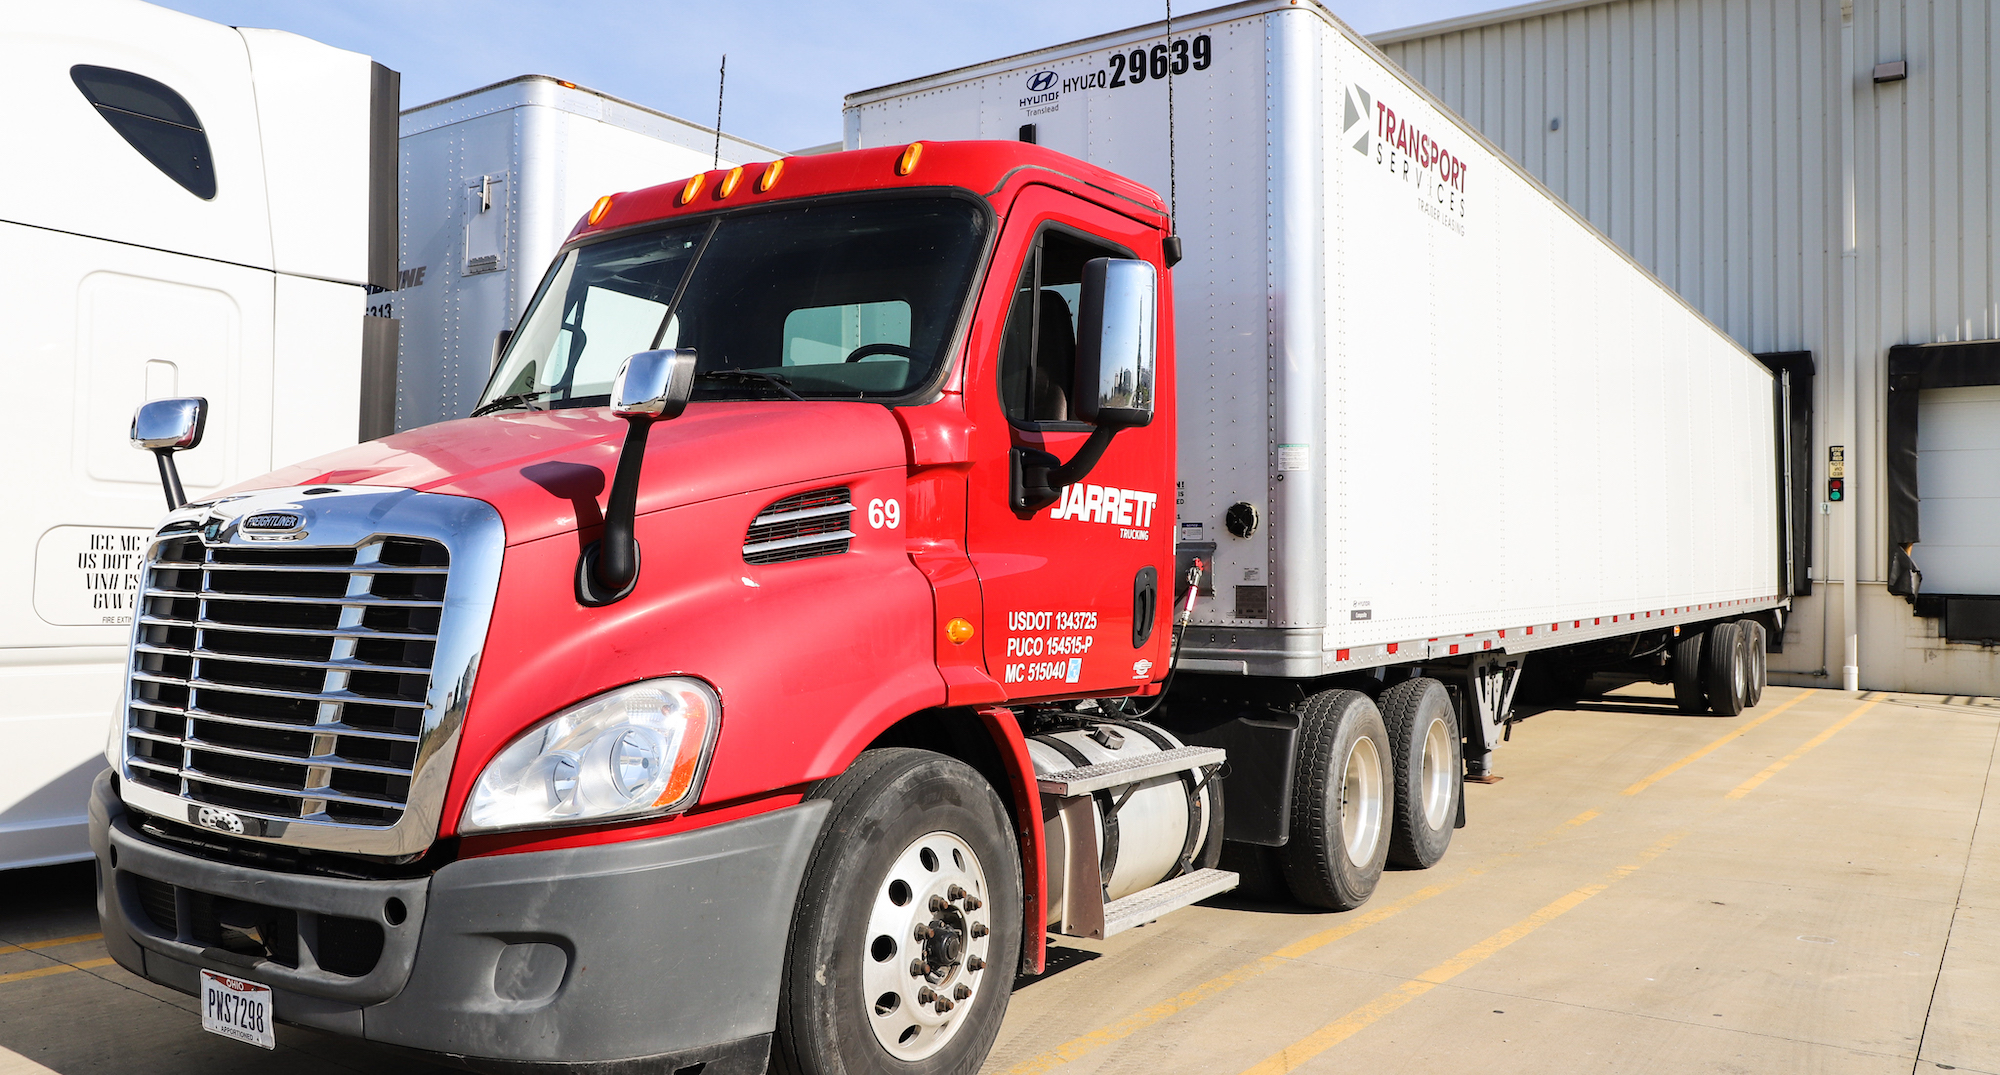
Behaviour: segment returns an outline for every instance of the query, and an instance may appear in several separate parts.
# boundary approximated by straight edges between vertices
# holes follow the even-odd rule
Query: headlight
[[[713,689],[695,678],[671,677],[638,682],[597,696],[545,719],[499,753],[479,776],[464,810],[459,831],[468,833],[674,813],[694,804],[718,728],[720,703]]]

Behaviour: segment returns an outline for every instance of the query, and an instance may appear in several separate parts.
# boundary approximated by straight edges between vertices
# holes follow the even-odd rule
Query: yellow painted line
[[[79,943],[101,940],[103,935],[99,933],[92,933],[14,945],[0,945],[0,954],[37,950]]]
[[[1425,887],[1393,903],[1363,912],[1325,931],[1321,931],[1120,1020],[1070,1040],[1008,1069],[1003,1075],[1040,1075],[1087,1055],[1278,967],[1387,919],[1489,871],[1491,867],[1471,868],[1453,879]],[[1548,844],[1570,829],[1584,824],[1601,815],[1593,809],[1577,815],[1529,846],[1531,850]],[[1520,857],[1519,851],[1498,856],[1502,861]]]
[[[1871,700],[1863,703],[1850,713],[1802,745],[1794,752],[1775,762],[1727,793],[1726,798],[1739,800],[1769,778],[1820,745],[1851,724],[1868,710],[1878,704],[1880,700]]]
[[[1802,690],[1797,696],[1752,721],[1743,724],[1713,741],[1626,788],[1622,793],[1627,796],[1636,795],[1659,781],[1707,755],[1812,696],[1812,691]]]
[[[1485,872],[1474,868],[1450,880],[1425,887],[1394,902],[1357,915],[1339,925],[1301,939],[1274,952],[1120,1020],[1073,1039],[1007,1069],[1006,1075],[1040,1075],[1120,1040],[1236,986],[1431,899]]]
[[[72,964],[63,963],[37,969],[0,975],[0,984],[66,973],[73,971],[95,969],[114,964],[116,960],[106,957]]]
[[[1608,879],[1576,889],[1399,986],[1386,992],[1246,1070],[1242,1075],[1285,1075],[1442,984],[1465,972],[1598,894],[1662,854],[1688,834],[1686,830],[1667,837],[1639,855],[1635,862],[1617,868]]]

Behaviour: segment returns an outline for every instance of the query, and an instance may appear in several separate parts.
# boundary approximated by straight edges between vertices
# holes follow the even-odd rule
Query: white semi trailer
[[[366,285],[394,283],[396,74],[363,56],[279,31],[231,28],[133,0],[10,6],[0,37],[0,63],[25,93],[7,120],[8,163],[0,172],[0,318],[8,324],[6,358],[35,384],[34,403],[15,414],[15,440],[30,461],[9,479],[18,501],[0,535],[0,776],[0,868],[87,859],[86,802],[118,701],[143,548],[165,507],[156,466],[126,443],[134,407],[147,399],[200,394],[217,406],[205,453],[181,472],[195,499],[280,464],[351,444],[368,433],[363,371],[393,378],[393,337],[365,325]]]
[[[380,312],[401,322],[396,429],[405,429],[466,415],[487,384],[500,332],[512,329],[566,235],[597,199],[710,167],[718,154],[722,167],[783,156],[781,151],[760,145],[562,80],[540,75],[525,75],[409,109],[400,116],[402,264],[396,293],[379,297]]]
[[[1764,367],[1328,11],[1310,0],[1258,0],[1219,8],[1144,26],[849,95],[844,120],[849,149],[964,137],[1031,140],[1140,180],[1171,197],[1186,257],[1175,270],[1180,398],[1178,519],[1183,554],[1212,561],[1212,593],[1194,609],[1169,722],[1192,738],[1253,758],[1259,744],[1297,741],[1298,715],[1271,715],[1350,675],[1445,680],[1464,718],[1465,760],[1473,777],[1488,776],[1524,663],[1554,689],[1600,671],[1674,682],[1683,707],[1732,713],[1756,698],[1765,642],[1789,603],[1779,386]],[[1270,846],[1286,843],[1293,780],[1235,782],[1227,816],[1231,838]]]

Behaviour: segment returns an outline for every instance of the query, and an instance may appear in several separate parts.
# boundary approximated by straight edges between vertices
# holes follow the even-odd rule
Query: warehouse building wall
[[[1914,520],[1925,511],[1894,479],[1891,451],[1906,452],[1919,493],[1928,474],[1937,582],[1980,598],[1995,590],[1976,567],[1988,553],[1961,545],[1968,519],[2000,518],[2000,437],[1910,438],[1897,414],[1940,414],[1973,384],[2000,380],[2000,346],[1951,353],[1947,380],[1898,379],[1924,406],[1893,407],[1890,368],[1913,369],[1913,351],[1892,362],[1892,346],[2000,340],[1999,133],[1993,74],[2000,14],[1992,0],[1853,0],[1853,65],[1843,70],[1843,6],[1836,0],[1621,0],[1609,3],[1555,0],[1375,36],[1377,45],[1752,352],[1810,351],[1816,363],[1812,595],[1799,600],[1772,678],[1802,685],[1840,685],[1847,529],[1838,512],[1856,512],[1861,686],[1959,695],[2000,693],[2000,648],[1943,637],[1944,607],[1928,582],[1918,603],[1897,594],[1915,575],[1895,570],[1899,551],[1921,572],[1927,554]],[[1850,310],[1845,222],[1844,138],[1852,141],[1855,234]],[[1847,500],[1826,503],[1827,447],[1845,447]],[[1959,604],[1957,631],[2000,606]],[[1903,61],[1906,78],[1875,82],[1877,63]],[[1853,94],[1852,135],[1847,134],[1841,95]],[[1852,354],[1857,390],[1848,399],[1845,363]],[[1853,407],[1854,444],[1843,444],[1847,408]]]

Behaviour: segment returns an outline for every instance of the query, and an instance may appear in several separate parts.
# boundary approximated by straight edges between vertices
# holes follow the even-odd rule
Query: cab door
[[[1094,431],[1075,400],[1079,302],[1085,263],[1096,258],[1140,258],[1160,266],[1161,234],[1157,229],[1057,189],[1030,185],[1009,211],[983,308],[1006,311],[1004,326],[977,339],[964,402],[975,431],[969,491],[967,547],[980,579],[986,618],[980,633],[989,672],[1011,700],[1130,692],[1165,675],[1172,565],[1174,441],[1170,297],[1163,272],[1158,287],[1154,417],[1148,426],[1119,430],[1094,468],[1046,507],[1017,505],[1017,470],[1038,451],[1068,463]]]

